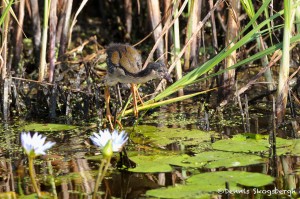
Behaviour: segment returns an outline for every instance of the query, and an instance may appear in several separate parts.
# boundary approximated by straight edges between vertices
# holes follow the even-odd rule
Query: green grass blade
[[[1,16],[0,21],[0,25],[2,25],[4,21],[4,20],[8,13],[11,8],[12,4],[13,4],[14,0],[10,0],[12,1],[9,1],[8,5],[6,6]]]

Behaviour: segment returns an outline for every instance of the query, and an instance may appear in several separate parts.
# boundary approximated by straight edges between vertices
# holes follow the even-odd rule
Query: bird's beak
[[[173,81],[169,73],[167,71],[164,76],[164,80],[165,78],[168,82],[172,83]]]

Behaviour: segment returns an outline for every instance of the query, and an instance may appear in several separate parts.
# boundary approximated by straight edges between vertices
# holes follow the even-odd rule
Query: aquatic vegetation
[[[24,126],[21,126],[20,129],[27,131],[35,131],[39,132],[50,131],[63,131],[72,130],[77,128],[77,126],[75,126],[67,124],[63,124],[45,123],[31,123]]]
[[[99,168],[98,174],[93,195],[93,199],[95,199],[97,195],[97,191],[99,186],[103,179],[106,174],[108,167],[109,167],[111,158],[113,154],[113,152],[121,152],[128,139],[127,134],[125,131],[121,131],[120,133],[116,130],[115,129],[112,133],[107,129],[103,130],[100,130],[98,134],[94,133],[90,138],[92,140],[93,144],[100,148],[102,152],[104,158],[102,159],[101,164]]]
[[[32,137],[29,131],[28,133],[22,131],[21,135],[21,143],[24,150],[28,157],[29,171],[30,177],[34,188],[39,198],[41,197],[41,193],[37,185],[36,178],[36,174],[34,169],[34,165],[33,161],[37,156],[46,154],[45,151],[49,149],[56,144],[55,143],[50,141],[45,143],[46,137],[44,137],[40,134],[37,131]]]
[[[261,187],[273,183],[274,178],[270,176],[264,174],[241,171],[220,171],[218,172],[210,172],[198,174],[193,176],[187,180],[187,184],[183,185],[178,185],[171,187],[150,190],[146,192],[146,195],[154,197],[163,198],[212,198],[208,193],[213,192],[220,194],[230,191],[233,193],[249,194],[250,190],[243,187]],[[230,190],[227,190],[224,185],[228,183],[230,187]],[[257,188],[253,188],[252,190],[258,190]]]
[[[27,155],[34,158],[40,155],[44,155],[46,154],[45,151],[49,149],[56,144],[55,143],[50,141],[45,143],[46,137],[44,137],[36,132],[32,137],[29,131],[27,134],[26,132],[22,132],[21,135],[21,142],[24,149]]]
[[[112,148],[113,152],[120,152],[127,141],[128,139],[127,135],[124,130],[119,133],[117,130],[114,130],[111,134],[108,129],[106,129],[102,131],[100,130],[98,134],[96,133],[92,134],[94,135],[89,138],[92,140],[93,144],[99,147],[100,147],[100,149],[104,148],[107,144],[110,139],[112,142]]]

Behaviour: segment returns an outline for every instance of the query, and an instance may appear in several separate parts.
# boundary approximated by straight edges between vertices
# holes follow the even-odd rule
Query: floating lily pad
[[[152,143],[162,147],[172,143],[179,142],[186,146],[191,145],[197,145],[206,142],[209,146],[211,137],[213,134],[213,132],[202,131],[198,130],[174,129],[168,128],[158,128],[151,126],[142,125],[135,128],[135,132],[139,133],[143,135],[151,141]]]
[[[252,134],[247,133],[249,134],[242,134],[236,135],[231,139],[220,140],[212,144],[213,149],[236,152],[268,152],[270,144],[269,143],[267,136],[259,136],[259,138],[256,137],[258,136],[249,136]],[[276,147],[279,148],[291,146],[293,144],[292,140],[288,140],[276,137]]]
[[[237,153],[218,151],[207,151],[209,152],[204,152],[196,155],[187,159],[187,161],[191,163],[193,165],[199,165],[204,164],[203,167],[206,168],[212,168],[227,167],[225,168],[236,167],[245,166],[262,163],[266,161],[259,156],[250,154],[241,153]]]
[[[146,195],[158,198],[182,198],[190,198],[205,199],[209,199],[211,198],[211,194],[207,193],[205,193],[199,189],[198,185],[177,185],[173,187],[162,188],[158,189],[153,189],[146,192]]]
[[[285,154],[297,156],[300,156],[300,139],[296,139],[292,140],[289,140],[292,142],[292,146],[291,144],[290,146],[277,149],[277,155]]]
[[[29,131],[35,131],[39,132],[46,131],[63,131],[72,130],[76,128],[77,128],[77,126],[61,124],[57,124],[47,123],[43,124],[39,123],[33,123],[26,125],[19,128],[20,130]]]
[[[204,186],[206,192],[207,191],[218,191],[218,189],[225,189],[225,183],[227,182],[229,183],[229,187],[231,190],[237,188],[239,184],[240,185],[252,187],[259,187],[267,185],[272,183],[274,179],[274,178],[268,175],[263,174],[259,173],[255,173],[242,171],[220,171],[218,172],[211,172],[199,174],[193,176],[187,180],[187,182],[192,184],[199,185],[199,189],[202,190]],[[217,189],[213,189],[206,187],[209,185],[223,185]]]
[[[177,156],[173,155],[169,156],[155,155],[151,156],[136,156],[129,158],[137,164],[137,167],[132,169],[130,169],[130,171],[135,172],[149,173],[166,172],[170,172],[173,170],[171,166],[170,165],[171,162],[180,162],[184,160],[184,159],[188,157],[187,155],[183,155]]]
[[[264,174],[247,172],[241,171],[222,171],[218,172],[212,172],[199,174],[195,175],[188,179],[186,185],[177,185],[173,187],[162,188],[158,189],[150,190],[146,192],[146,195],[161,198],[202,198],[200,197],[208,198],[206,194],[212,192],[216,192],[216,193],[220,192],[225,189],[225,183],[228,182],[231,191],[237,190],[244,190],[244,188],[238,185],[255,187],[259,187],[267,185],[273,182],[273,177]]]
[[[184,167],[206,168],[215,168],[224,167],[228,168],[233,167],[247,166],[248,165],[257,164],[265,162],[266,161],[259,156],[250,154],[240,153],[236,153],[220,151],[206,151],[208,152],[203,152],[195,155],[195,156],[182,157],[181,159],[171,159],[169,163],[173,165]]]
[[[198,154],[194,156],[189,156],[185,154],[183,155],[171,155],[167,156],[163,155],[143,156],[137,156],[131,157],[131,161],[132,160],[137,163],[137,167],[130,171],[137,172],[169,172],[172,170],[170,166],[174,166],[198,168],[214,168],[225,167],[227,168],[245,166],[255,164],[264,163],[262,162],[266,161],[259,156],[250,154],[238,153],[227,152],[219,151],[209,151]]]

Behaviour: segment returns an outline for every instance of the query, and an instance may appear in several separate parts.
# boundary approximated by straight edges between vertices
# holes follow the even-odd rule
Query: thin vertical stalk
[[[34,167],[34,158],[30,156],[28,156],[29,166],[29,172],[31,180],[31,181],[36,192],[38,196],[39,199],[41,197],[41,193],[38,187],[36,180],[36,175]]]
[[[72,32],[69,24],[70,24],[71,13],[72,9],[73,0],[66,0],[65,10],[62,11],[65,13],[63,20],[63,25],[61,34],[60,39],[60,45],[59,54],[61,58],[59,59],[62,60],[63,60],[63,56],[65,52],[68,47],[68,37],[69,35],[69,40],[70,42],[71,38],[70,32]],[[82,1],[81,5],[83,3]],[[75,24],[76,20],[74,23]]]
[[[51,84],[53,82],[56,58],[56,47],[55,49],[56,39],[57,21],[57,0],[51,0],[50,15],[50,26],[49,35],[50,39],[49,44],[49,75],[48,80]]]
[[[30,0],[31,14],[32,24],[33,34],[34,34],[33,38],[34,48],[34,52],[35,64],[38,65],[40,61],[40,54],[41,36],[41,21],[39,11],[39,4],[38,0]]]
[[[110,159],[112,158],[107,158],[106,160],[106,158],[101,161],[101,164],[98,171],[97,179],[95,185],[94,192],[92,198],[92,199],[96,199],[98,188],[104,177],[107,171],[108,167],[110,164]],[[105,168],[104,166],[105,164]]]
[[[155,42],[158,42],[158,46],[156,50],[156,57],[158,58],[162,57],[164,50],[164,44],[163,40],[159,40],[160,36],[161,35],[162,35],[161,15],[160,13],[159,2],[158,0],[157,0],[147,0],[147,3],[149,15],[151,23],[151,26],[153,30],[153,35]]]
[[[230,48],[235,45],[235,40],[238,34],[239,26],[239,22],[240,4],[238,0],[231,0],[230,3],[231,6],[228,11],[227,33],[226,35],[225,46],[227,46],[227,48]],[[229,95],[235,82],[235,69],[233,69],[225,72],[224,71],[223,78],[223,82],[220,84],[225,86],[224,87],[220,89],[219,93],[221,97],[221,100],[225,100]],[[229,68],[237,62],[236,59],[236,50],[234,50],[230,55],[226,57],[225,62],[225,68]]]
[[[44,21],[43,26],[42,39],[40,56],[39,73],[39,81],[44,81],[46,68],[46,55],[47,45],[48,29],[48,25],[50,9],[51,0],[45,0],[44,5]]]
[[[172,19],[172,0],[167,0],[163,1],[164,3],[164,17],[163,19],[164,27],[166,27],[171,23]],[[165,36],[164,40],[165,42],[165,51],[164,56],[165,60],[168,60],[168,55],[167,51],[168,53],[169,43],[168,45],[169,41],[169,36],[171,39],[171,31],[169,31]]]
[[[48,162],[47,160],[47,165],[50,176],[50,182],[52,189],[53,198],[55,199],[59,198],[57,196],[56,186],[55,185],[55,180],[53,176],[53,169],[50,159]]]
[[[15,5],[15,9],[17,10],[18,18],[18,22],[15,22],[14,25],[16,31],[14,33],[15,36],[14,43],[15,46],[13,50],[14,50],[14,54],[13,63],[12,65],[16,71],[16,72],[20,72],[18,71],[20,68],[19,63],[21,58],[21,54],[23,47],[23,36],[22,31],[24,19],[25,11],[25,0],[20,0],[18,4],[17,2]]]
[[[2,31],[1,40],[2,40],[0,52],[1,56],[0,55],[1,82],[4,88],[1,88],[2,99],[3,105],[2,103],[3,109],[3,119],[6,123],[8,121],[9,113],[9,101],[10,103],[9,96],[9,90],[11,87],[11,82],[9,78],[7,77],[10,72],[10,68],[9,68],[7,63],[8,55],[8,37],[9,29],[10,17],[10,13],[9,11],[12,5],[13,1],[14,0],[11,0],[8,4],[6,1],[2,1],[2,10],[3,14],[1,17]]]
[[[180,60],[178,59],[177,58],[180,52],[180,33],[179,22],[178,18],[176,18],[174,24],[174,60],[177,60],[175,69],[176,75],[176,80],[178,80],[182,78],[182,68]],[[174,16],[177,16],[178,14],[178,7],[174,7]],[[184,95],[183,90],[184,89],[180,89],[178,92],[179,97],[180,96]],[[175,3],[175,4],[179,5],[176,3]]]
[[[212,31],[212,37],[213,35],[212,42],[214,50],[214,54],[217,54],[217,50],[219,47],[218,48],[217,32],[215,17],[215,15],[213,11],[211,14]],[[213,9],[213,0],[209,0],[209,5],[210,9]],[[200,15],[201,17],[201,12]]]
[[[189,15],[187,28],[186,41],[188,41],[195,30],[198,22],[201,15],[201,10],[200,8],[202,4],[202,0],[192,0],[190,1],[189,2]],[[193,39],[193,40],[189,46],[187,47],[184,58],[185,59],[183,68],[185,72],[186,71],[189,70],[190,67],[194,67],[197,66],[199,57],[198,54],[198,50],[197,46],[199,39],[200,41],[200,35],[202,34],[199,34],[199,36]]]
[[[125,39],[130,40],[131,36],[132,26],[132,0],[125,0],[124,3],[125,20],[126,28],[126,32]]]
[[[77,18],[79,14],[82,10],[88,1],[89,0],[83,0],[80,5],[76,12],[74,17],[70,26],[69,27],[69,22],[72,9],[72,6],[73,0],[69,0],[67,6],[68,4],[67,13],[66,15],[69,15],[66,19],[64,26],[64,33],[62,34],[68,33],[68,39],[67,48],[68,50],[70,43],[71,45],[72,35],[73,27],[74,27],[77,21]],[[63,50],[62,52],[64,52]],[[65,46],[64,47],[65,49]]]
[[[282,122],[283,120],[286,109],[287,100],[288,92],[288,84],[290,61],[290,55],[289,50],[291,33],[292,11],[292,1],[290,0],[284,0],[284,26],[283,45],[282,50],[283,52],[280,66],[279,75],[277,94],[276,105],[276,112],[277,120],[278,124]]]
[[[276,177],[278,176],[277,167],[276,143],[277,128],[276,125],[276,104],[274,96],[273,99],[273,109],[272,126],[273,130],[270,132],[270,136],[269,140],[271,151],[270,149],[271,153],[270,154],[272,159],[271,159],[273,171],[272,169],[272,176]]]
[[[186,30],[186,39],[187,41],[190,37],[192,32],[192,29],[194,26],[193,22],[196,20],[193,20],[195,16],[193,16],[193,12],[195,0],[192,0],[188,2],[188,13],[189,19],[188,17],[188,22]],[[186,71],[190,68],[191,48],[191,45],[193,45],[192,44],[188,45],[184,55],[184,59],[185,59],[184,63],[183,70]]]
[[[1,80],[5,80],[3,79],[7,78],[7,73],[10,71],[7,71],[7,57],[8,49],[7,45],[8,41],[8,33],[9,29],[10,15],[9,11],[11,6],[13,2],[13,0],[11,0],[8,5],[6,1],[2,1],[2,11],[3,13],[1,17],[2,33],[1,38],[2,44],[1,42],[1,47],[0,51],[1,55],[1,63],[0,68],[2,69],[1,72]]]

